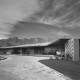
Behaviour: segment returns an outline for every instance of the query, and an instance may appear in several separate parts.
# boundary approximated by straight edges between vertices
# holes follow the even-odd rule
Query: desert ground
[[[1,60],[0,63],[0,80],[72,80],[70,78],[53,69],[52,69],[45,65],[39,62],[39,60],[49,59],[51,57],[45,57],[31,56],[27,56],[13,55],[7,55],[8,58],[5,60]]]

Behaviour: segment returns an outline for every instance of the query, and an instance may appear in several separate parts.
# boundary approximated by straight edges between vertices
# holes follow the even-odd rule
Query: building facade
[[[55,51],[59,51],[65,55],[65,57],[69,57],[71,60],[75,61],[79,61],[79,49],[80,51],[79,45],[79,41],[80,43],[79,39],[61,39],[51,42],[43,43],[29,44],[16,46],[6,47],[0,47],[0,54],[28,54],[26,55],[33,54],[41,54],[50,55],[54,55]]]

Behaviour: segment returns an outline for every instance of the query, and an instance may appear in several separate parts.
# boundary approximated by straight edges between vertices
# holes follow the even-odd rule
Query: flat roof
[[[27,44],[14,46],[4,47],[0,47],[0,49],[9,49],[16,48],[20,48],[33,47],[43,47],[48,46],[53,44],[57,44],[55,43],[61,40],[67,40],[71,38],[66,38],[68,39],[62,38],[64,39],[56,39],[51,42],[39,43],[31,44]]]
[[[4,49],[15,48],[20,48],[33,47],[41,47],[48,46],[60,40],[58,39],[57,39],[52,42],[39,43],[33,44],[28,44],[15,46],[4,47],[0,47],[0,49]]]

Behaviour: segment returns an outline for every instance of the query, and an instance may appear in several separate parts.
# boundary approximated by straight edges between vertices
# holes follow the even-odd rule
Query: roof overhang
[[[0,47],[0,49],[7,49],[20,48],[24,48],[37,47],[44,47],[57,44],[58,42],[59,44],[61,40],[62,42],[67,40],[69,39],[57,39],[52,42],[40,43],[32,44],[20,45],[16,46],[4,47]]]

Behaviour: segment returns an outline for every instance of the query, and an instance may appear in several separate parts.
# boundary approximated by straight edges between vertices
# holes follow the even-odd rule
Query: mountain
[[[28,38],[20,39],[16,37],[14,37],[12,38],[4,39],[0,40],[0,47],[13,46],[19,45],[30,44],[42,43],[46,42],[50,42],[54,40],[54,38],[50,38],[46,39],[42,38],[34,38],[26,39]]]

